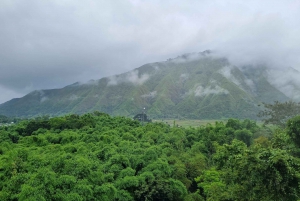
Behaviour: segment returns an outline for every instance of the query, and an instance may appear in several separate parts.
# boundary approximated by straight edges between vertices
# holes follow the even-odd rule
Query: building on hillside
[[[139,114],[135,115],[133,119],[136,120],[140,121],[141,122],[152,122],[152,120],[150,119],[148,119],[147,115],[144,113]]]

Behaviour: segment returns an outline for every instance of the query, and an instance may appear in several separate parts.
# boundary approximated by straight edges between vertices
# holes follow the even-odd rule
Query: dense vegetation
[[[20,118],[10,117],[8,117],[4,115],[0,115],[0,125],[3,124],[15,123],[21,120]]]
[[[288,121],[286,129],[272,131],[266,127],[258,127],[254,121],[230,119],[226,123],[218,122],[195,128],[179,128],[160,123],[151,123],[143,125],[136,121],[123,117],[112,117],[100,112],[90,114],[78,115],[70,115],[48,119],[44,118],[23,121],[15,125],[0,127],[0,200],[103,200],[111,200],[120,201],[131,200],[194,201],[211,200],[215,201],[252,200],[295,200],[299,199],[300,164],[299,160],[300,132],[300,117],[294,117]]]
[[[264,103],[263,102],[264,110],[260,111],[258,115],[260,117],[264,117],[263,121],[265,125],[268,124],[273,124],[279,126],[283,128],[286,126],[287,121],[291,118],[296,116],[300,114],[300,102],[296,102],[290,101],[282,102],[276,101],[272,104]]]

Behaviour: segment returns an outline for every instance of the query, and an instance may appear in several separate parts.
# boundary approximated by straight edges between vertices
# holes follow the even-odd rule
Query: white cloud
[[[252,92],[255,92],[256,90],[255,84],[254,84],[253,80],[243,77],[245,78],[239,78],[235,77],[233,73],[231,72],[237,67],[231,66],[226,66],[219,70],[219,73],[229,80],[235,84],[241,89],[245,91],[248,91],[243,87],[242,82],[243,82],[250,88]]]
[[[153,98],[157,96],[157,91],[151,91],[153,92],[149,92],[148,94],[144,94],[140,96],[143,98]]]
[[[274,86],[278,89],[284,94],[295,101],[300,101],[300,72],[295,70],[291,68],[287,70],[277,69],[269,69],[268,72],[268,81]]]
[[[241,86],[241,84],[237,79],[232,73],[233,68],[235,67],[232,66],[227,66],[223,67],[223,68],[219,70],[219,73],[229,80],[236,84],[237,86]]]
[[[158,65],[154,64],[150,64],[154,69],[155,72],[157,72],[161,69],[160,68]]]
[[[40,97],[40,101],[41,103],[48,100],[49,98],[46,96],[44,91],[42,90],[37,90],[36,92],[38,93]]]
[[[84,82],[91,79],[95,79],[122,73],[138,67],[146,63],[161,61],[186,53],[202,51],[208,49],[215,50],[216,54],[228,57],[232,65],[240,65],[256,63],[264,63],[277,68],[285,68],[290,66],[300,70],[300,27],[300,2],[292,0],[280,1],[264,0],[266,1],[212,0],[195,1],[191,0],[181,1],[177,0],[171,1],[115,0],[117,1],[94,0],[78,1],[80,0],[66,1],[55,0],[51,1],[30,0],[26,1],[18,0],[1,0],[0,13],[0,42],[1,46],[0,55],[0,78],[1,92],[3,101],[24,95],[31,90],[62,87],[78,81]],[[137,83],[144,81],[141,77],[133,77]]]
[[[77,100],[79,97],[76,95],[74,94],[70,96],[69,99],[71,101]]]
[[[244,81],[250,88],[254,93],[256,89],[255,86],[255,85],[253,81],[253,80],[246,78]]]
[[[45,97],[41,97],[40,101],[41,103],[49,99],[48,97],[44,96]]]
[[[150,75],[146,74],[146,73],[140,76],[138,70],[134,70],[129,72],[118,76],[114,76],[108,77],[109,81],[108,82],[108,86],[111,85],[117,85],[123,83],[130,83],[139,85],[142,84],[149,79]]]
[[[228,94],[229,92],[229,91],[223,88],[218,85],[214,85],[214,86],[203,87],[201,86],[197,86],[195,90],[194,91],[194,95],[200,97],[201,97],[213,94]]]
[[[199,53],[187,53],[172,59],[168,59],[168,62],[179,63],[189,62],[193,61],[198,60],[204,57],[205,56]]]
[[[180,75],[179,79],[180,81],[184,81],[188,80],[189,76],[189,74],[188,73],[184,73]]]

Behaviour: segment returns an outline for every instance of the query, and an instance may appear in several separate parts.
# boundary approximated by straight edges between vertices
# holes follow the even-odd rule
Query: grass
[[[217,119],[209,120],[201,119],[203,120],[193,119],[158,119],[154,119],[153,122],[163,122],[168,124],[173,127],[175,120],[175,126],[186,127],[184,128],[192,127],[207,126],[205,125],[210,124],[215,125],[215,123],[216,121],[226,123],[227,121],[227,119]],[[261,127],[263,124],[263,122],[261,121],[256,121],[257,125]],[[273,125],[269,125],[268,127],[273,130],[278,127]]]
[[[161,120],[155,119],[157,120],[153,120],[153,122],[163,122],[169,124],[171,126],[173,126],[175,120],[175,126],[186,127],[195,127],[204,126],[208,124],[210,124],[214,125],[216,121],[223,121],[225,124],[226,120],[207,120],[187,119],[183,120],[177,119],[167,119]]]

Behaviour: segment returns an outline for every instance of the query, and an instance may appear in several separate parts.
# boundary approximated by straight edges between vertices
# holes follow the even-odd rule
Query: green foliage
[[[299,118],[295,117],[289,121],[286,130],[278,130],[272,135],[268,134],[268,138],[264,136],[265,128],[258,127],[254,121],[231,119],[225,123],[219,122],[196,128],[185,128],[171,127],[162,123],[151,123],[144,125],[130,119],[122,117],[111,117],[98,111],[92,114],[72,115],[50,118],[39,118],[23,121],[17,124],[6,127],[0,127],[0,200],[139,200],[192,201],[215,200],[294,200],[298,199],[299,163],[297,156],[299,125]]]
[[[3,124],[5,125],[6,124],[16,123],[22,120],[19,118],[14,117],[10,117],[3,115],[0,114],[0,125]]]
[[[272,104],[263,103],[264,107],[264,110],[259,112],[258,116],[261,117],[266,117],[264,120],[263,118],[264,124],[273,124],[281,127],[285,127],[287,120],[300,114],[300,103],[296,103],[292,101],[290,101],[282,103],[278,101],[276,101]]]
[[[248,129],[244,129],[242,130],[237,130],[234,132],[235,138],[242,141],[248,146],[252,145],[251,144],[252,139],[252,135],[251,131],[247,130]]]
[[[219,147],[217,152],[214,157],[218,171],[220,171],[219,178],[226,186],[226,196],[229,195],[230,199],[237,200],[297,200],[299,195],[298,183],[300,180],[299,170],[300,164],[297,158],[295,158],[289,154],[286,150],[275,148],[264,148],[258,145],[248,148],[242,143],[237,141],[233,141],[232,145],[226,145]],[[221,190],[218,194],[223,197]]]
[[[202,189],[203,191],[203,193],[208,201],[226,200],[227,197],[229,197],[225,194],[226,190],[226,185],[225,183],[221,181],[221,177],[220,172],[219,172],[214,169],[212,169],[204,171],[202,175],[194,179],[198,183],[198,187]]]
[[[19,99],[9,101],[0,105],[0,114],[8,116],[28,117],[30,118],[46,114],[53,116],[65,115],[72,113],[81,114],[97,110],[105,112],[112,115],[133,116],[141,112],[141,108],[147,108],[147,112],[151,118],[159,119],[162,118],[217,119],[238,118],[246,118],[257,119],[256,115],[259,111],[258,103],[275,100],[284,101],[289,100],[286,96],[268,82],[267,75],[267,69],[262,66],[258,68],[246,68],[240,69],[229,64],[227,60],[223,58],[219,59],[208,56],[200,57],[196,60],[186,60],[183,55],[182,62],[171,61],[165,62],[158,62],[144,65],[128,73],[116,75],[116,80],[123,80],[112,85],[110,78],[103,78],[94,82],[93,84],[73,84],[60,89],[54,89],[34,91]],[[147,75],[145,82],[137,84],[131,82],[128,75],[138,73],[139,78]],[[256,90],[254,94],[247,80],[251,82]],[[201,91],[208,91],[208,93],[198,93]],[[226,71],[231,76],[225,76]],[[59,128],[59,121],[57,125]]]
[[[287,126],[287,133],[298,148],[300,148],[300,116],[297,116],[293,118],[289,120],[288,119]]]

